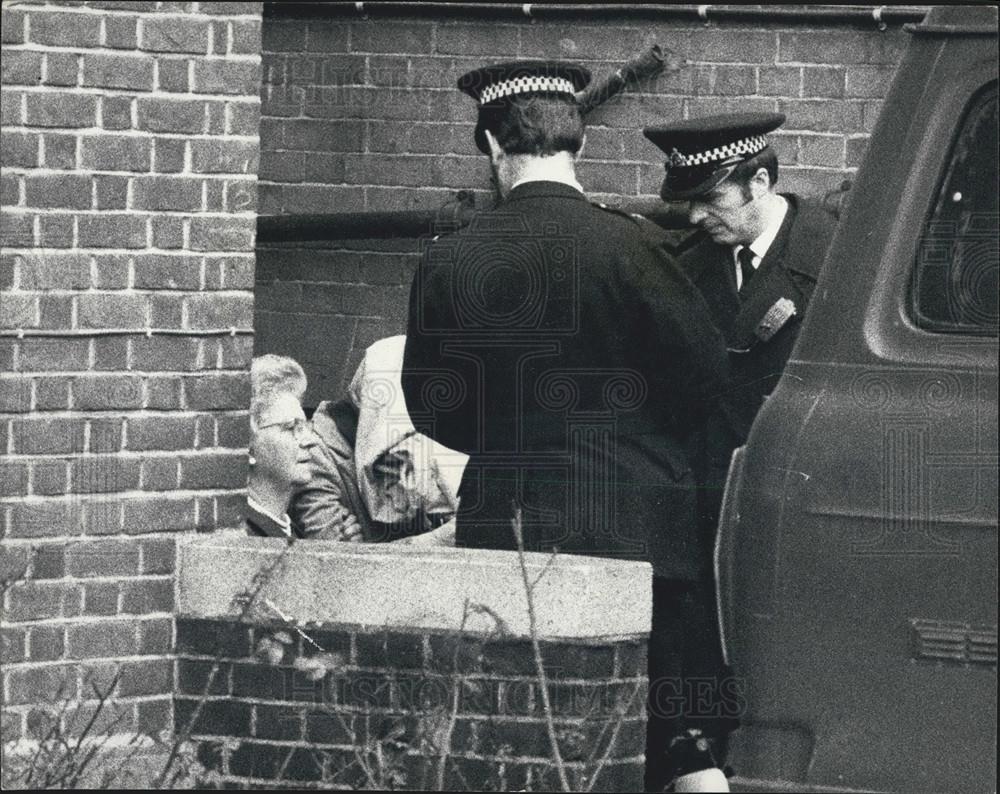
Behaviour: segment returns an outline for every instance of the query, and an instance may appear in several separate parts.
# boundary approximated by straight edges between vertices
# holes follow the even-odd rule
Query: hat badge
[[[668,156],[667,163],[670,167],[684,167],[686,164],[686,157],[678,151],[676,147],[674,147]]]

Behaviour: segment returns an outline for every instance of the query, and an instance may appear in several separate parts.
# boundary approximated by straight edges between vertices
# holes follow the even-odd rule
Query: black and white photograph
[[[997,748],[998,321],[1000,314],[1000,161],[998,5],[729,5],[465,2],[166,2],[3,0],[0,8],[0,786],[5,789],[285,789],[533,792],[996,792]]]

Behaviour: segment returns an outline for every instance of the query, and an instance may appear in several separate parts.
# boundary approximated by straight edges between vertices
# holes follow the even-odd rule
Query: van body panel
[[[929,15],[928,30],[913,37],[894,80],[785,373],[755,421],[746,446],[733,459],[716,552],[720,615],[727,653],[748,703],[743,726],[733,737],[732,762],[742,778],[821,790],[995,791],[996,772],[997,488],[997,336],[927,331],[912,318],[913,273],[930,212],[937,201],[962,119],[978,92],[997,80],[996,7],[984,35],[980,8],[970,20],[954,10]]]

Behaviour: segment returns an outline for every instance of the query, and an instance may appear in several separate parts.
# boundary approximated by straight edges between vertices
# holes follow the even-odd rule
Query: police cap
[[[561,95],[575,98],[576,94],[587,86],[591,78],[589,70],[576,64],[558,61],[517,61],[484,66],[466,73],[459,78],[457,84],[458,88],[478,102],[480,110],[475,136],[477,146],[484,154],[489,151],[484,132],[485,111],[505,108],[512,97],[530,94]]]
[[[646,127],[643,131],[645,136],[668,155],[665,165],[666,175],[661,191],[662,198],[667,201],[691,198],[708,192],[730,175],[736,166],[758,154],[768,146],[766,135],[784,123],[785,115],[778,113],[745,113],[719,115],[696,119],[691,119],[667,125]]]

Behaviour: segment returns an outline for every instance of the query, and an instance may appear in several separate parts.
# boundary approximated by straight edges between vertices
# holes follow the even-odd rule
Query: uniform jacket
[[[704,296],[730,350],[731,385],[726,394],[727,415],[715,414],[708,420],[705,436],[692,445],[691,456],[702,480],[703,517],[710,531],[714,529],[729,461],[733,449],[745,442],[750,427],[765,398],[774,389],[793,348],[823,261],[836,227],[836,219],[821,206],[790,194],[783,194],[789,206],[780,230],[741,296],[737,291],[732,246],[718,244],[707,238],[679,257],[678,262]],[[769,341],[761,341],[754,332],[770,307],[781,298],[787,298],[795,304],[796,313]]]
[[[656,250],[634,218],[590,203],[580,191],[557,182],[521,183],[498,208],[477,215],[470,227],[426,245],[412,288],[402,387],[413,425],[442,444],[470,455],[459,491],[457,545],[507,549],[516,548],[511,523],[515,508],[521,509],[526,548],[649,559],[658,575],[694,579],[701,565],[693,482],[682,442],[696,418],[724,386],[728,366],[723,343],[698,292],[668,256]]]

